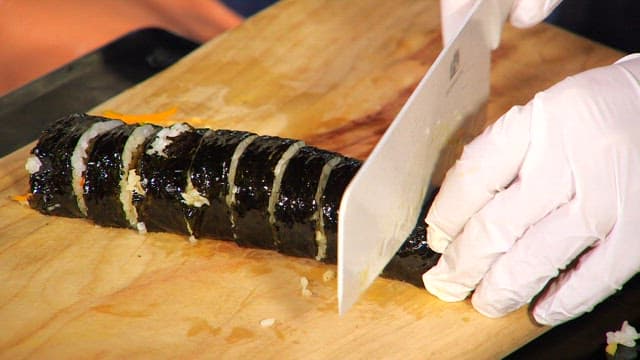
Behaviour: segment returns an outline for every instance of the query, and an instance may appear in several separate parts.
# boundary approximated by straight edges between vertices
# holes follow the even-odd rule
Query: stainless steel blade
[[[343,196],[339,212],[338,245],[338,294],[340,314],[344,314],[356,301],[385,267],[415,226],[441,150],[465,118],[479,109],[488,100],[489,91],[490,52],[497,44],[504,19],[512,0],[481,0],[476,3],[456,37],[439,55],[352,181]]]

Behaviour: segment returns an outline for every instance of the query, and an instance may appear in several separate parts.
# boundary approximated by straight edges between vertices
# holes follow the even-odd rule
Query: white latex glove
[[[510,22],[515,26],[522,28],[532,26],[540,22],[550,14],[559,4],[563,0],[514,0],[509,17]],[[476,0],[440,0],[441,10],[441,17],[443,41],[445,45],[453,39]],[[492,0],[496,2],[502,0]]]
[[[445,301],[462,301],[474,290],[472,304],[481,313],[491,317],[501,316],[528,303],[552,280],[550,285],[532,306],[533,317],[540,323],[554,325],[581,315],[613,293],[640,270],[640,53],[622,59],[613,65],[587,71],[564,80],[536,96],[527,105],[514,107],[465,148],[461,157],[450,170],[427,216],[429,243],[434,250],[445,250],[438,264],[422,276],[427,290]]]

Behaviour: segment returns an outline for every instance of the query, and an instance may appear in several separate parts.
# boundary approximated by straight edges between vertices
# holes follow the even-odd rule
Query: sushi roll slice
[[[102,226],[125,227],[136,227],[137,217],[132,202],[134,188],[129,189],[129,179],[130,171],[136,167],[142,152],[144,143],[158,128],[150,125],[135,126],[131,125],[123,125],[112,129],[97,137],[87,160],[83,187],[84,201],[87,207],[87,217]]]
[[[207,131],[202,138],[191,163],[189,178],[190,184],[188,194],[182,196],[191,199],[186,216],[189,226],[193,230],[193,234],[196,238],[207,237],[225,240],[233,240],[233,233],[231,219],[231,211],[228,200],[230,182],[235,176],[235,166],[240,155],[256,135],[248,132],[228,130],[218,130],[214,131]],[[203,196],[206,201],[198,197]]]
[[[82,217],[86,215],[86,208],[81,200],[82,194],[82,175],[87,152],[94,138],[102,132],[122,124],[121,122],[105,118],[83,114],[75,114],[58,120],[44,131],[27,161],[26,168],[30,175],[31,196],[29,198],[29,203],[31,207],[45,214],[69,217]]]
[[[124,126],[123,122],[116,120],[110,120],[97,122],[90,126],[79,138],[71,158],[72,166],[72,185],[78,206],[83,216],[87,217],[87,206],[84,199],[84,188],[87,159],[97,139],[114,128]]]
[[[283,254],[302,257],[315,258],[319,255],[318,249],[323,247],[322,240],[323,230],[319,223],[319,217],[318,194],[323,191],[328,171],[326,165],[331,162],[335,163],[340,158],[339,154],[318,149],[310,146],[302,147],[291,159],[283,175],[282,181],[274,211],[277,236],[277,250]],[[324,252],[320,250],[320,258]]]
[[[140,177],[140,189],[133,198],[138,217],[138,222],[145,225],[138,225],[149,231],[159,232],[161,231],[192,235],[185,218],[185,214],[189,205],[185,203],[182,194],[187,191],[188,173],[193,155],[205,131],[197,130],[185,123],[178,123],[166,128],[163,128],[147,141],[144,152],[141,157],[138,165],[136,175]]]
[[[119,180],[119,188],[120,192],[119,196],[120,204],[129,227],[133,227],[142,233],[146,232],[146,228],[143,222],[138,221],[138,215],[134,200],[139,201],[143,199],[145,191],[142,186],[141,178],[137,173],[138,165],[145,149],[145,145],[161,128],[153,125],[145,124],[136,127],[129,136],[122,151],[121,160],[121,172]]]
[[[129,227],[120,198],[121,187],[120,182],[123,175],[122,162],[122,152],[129,137],[136,126],[123,125],[115,128],[98,137],[94,142],[93,149],[89,155],[84,175],[83,191],[84,199],[87,209],[87,217],[100,226]]]
[[[282,174],[289,160],[304,144],[300,141],[271,136],[258,136],[250,142],[239,158],[230,190],[230,201],[234,240],[241,246],[249,246],[267,249],[276,249],[276,240],[273,228],[274,217],[273,212]]]
[[[330,169],[325,187],[320,198],[320,204],[322,211],[320,218],[325,243],[323,247],[325,247],[324,256],[317,256],[315,259],[329,263],[337,263],[337,229],[340,203],[343,194],[346,188],[361,166],[361,162],[356,159],[345,157],[341,157],[338,163]]]

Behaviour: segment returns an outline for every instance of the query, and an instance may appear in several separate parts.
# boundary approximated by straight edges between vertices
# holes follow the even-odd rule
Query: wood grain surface
[[[547,330],[532,323],[525,308],[500,319],[488,319],[475,312],[468,302],[442,303],[422,289],[400,282],[378,279],[346,317],[337,316],[336,279],[325,281],[323,275],[336,267],[309,260],[282,256],[274,252],[240,248],[231,243],[211,239],[191,243],[183,236],[159,233],[141,235],[126,229],[100,228],[84,220],[46,217],[10,199],[29,190],[24,164],[28,151],[26,147],[0,160],[0,358],[318,358],[497,358],[505,355]],[[175,109],[172,121],[188,121],[197,126],[239,129],[303,139],[307,143],[364,159],[440,50],[438,1],[297,0],[283,1],[254,17],[241,26],[213,40],[162,73],[93,109],[98,115],[108,110],[128,114],[146,114]],[[501,47],[493,54],[492,93],[486,113],[458,134],[454,151],[515,104],[524,104],[536,93],[568,75],[612,62],[622,54],[548,25],[541,25],[524,31],[506,27]],[[302,296],[300,278],[307,277],[312,296]],[[261,326],[263,319],[275,319],[273,326]]]

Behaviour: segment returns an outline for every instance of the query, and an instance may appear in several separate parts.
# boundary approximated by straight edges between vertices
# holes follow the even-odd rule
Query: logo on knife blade
[[[459,69],[460,63],[460,58],[459,49],[456,49],[456,50],[453,55],[453,57],[449,66],[449,79],[452,80],[457,73]]]

